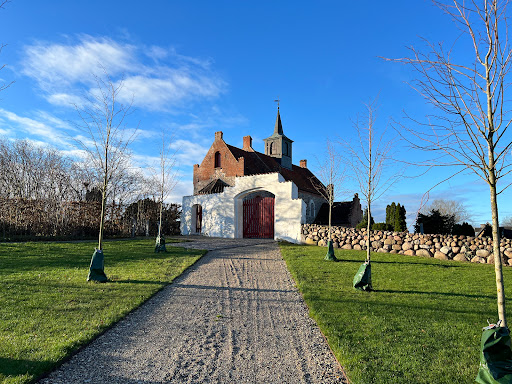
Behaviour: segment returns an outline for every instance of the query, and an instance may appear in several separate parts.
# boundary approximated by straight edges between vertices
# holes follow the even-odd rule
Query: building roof
[[[331,224],[336,226],[337,225],[345,226],[350,224],[349,218],[352,208],[352,201],[346,202],[333,202]],[[328,225],[329,210],[329,206],[327,203],[323,203],[318,213],[314,222],[315,224],[324,225]]]
[[[209,183],[203,188],[199,191],[198,190],[198,194],[206,194],[219,193],[223,192],[225,187],[229,186],[229,185],[220,179],[216,179]]]
[[[282,137],[287,140],[291,142],[293,142],[293,140],[289,139],[285,134],[284,136],[281,120],[280,116],[279,107],[278,110],[276,119],[275,128],[273,134],[265,140],[271,139],[273,138]]]
[[[279,172],[286,181],[293,181],[297,186],[299,190],[315,194],[319,194],[314,184],[323,185],[316,177],[309,169],[293,165],[291,170],[281,166],[277,159],[259,152],[253,151],[249,152],[231,145],[226,144],[228,148],[236,159],[243,157],[244,159],[244,176]]]

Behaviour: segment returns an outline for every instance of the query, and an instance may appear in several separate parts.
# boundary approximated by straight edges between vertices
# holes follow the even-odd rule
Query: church
[[[314,186],[323,185],[308,168],[306,160],[300,160],[298,166],[292,163],[293,141],[284,134],[278,106],[277,115],[273,134],[264,140],[264,154],[253,150],[251,136],[243,136],[243,148],[238,148],[224,142],[222,132],[215,132],[215,139],[202,162],[193,166],[193,196],[183,196],[181,223],[181,234],[186,235],[199,234],[207,236],[230,238],[266,238],[284,240],[296,243],[301,243],[301,224],[314,223],[320,211],[326,209],[326,201]],[[344,217],[337,220],[353,228],[360,220],[362,213],[359,200],[355,194],[353,202],[345,202]]]

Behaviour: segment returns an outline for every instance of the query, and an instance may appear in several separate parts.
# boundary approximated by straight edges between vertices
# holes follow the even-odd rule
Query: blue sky
[[[24,138],[58,147],[66,153],[74,153],[68,136],[77,117],[71,104],[92,88],[91,75],[100,71],[100,62],[114,78],[125,77],[124,98],[133,93],[136,111],[129,119],[133,126],[140,122],[140,133],[133,147],[136,165],[148,164],[157,156],[161,129],[174,132],[181,179],[170,200],[180,202],[182,196],[192,193],[192,165],[201,161],[213,140],[214,132],[221,130],[227,143],[241,147],[243,135],[252,135],[255,150],[263,151],[262,139],[272,134],[276,113],[275,98],[281,98],[281,114],[284,133],[294,141],[293,162],[308,158],[308,165],[313,172],[327,140],[354,136],[352,121],[364,108],[363,104],[379,95],[378,126],[385,129],[391,119],[403,121],[404,111],[420,119],[430,112],[423,99],[406,84],[416,76],[407,67],[384,61],[381,57],[397,58],[407,55],[407,45],[421,46],[420,36],[435,41],[453,42],[458,35],[454,24],[428,1],[275,1],[151,1],[143,3],[132,1],[59,1],[11,0],[0,13],[0,43],[7,44],[0,54],[0,62],[8,65],[0,74],[0,80],[16,82],[0,94],[0,135],[9,138]],[[472,175],[457,177],[430,192],[430,199],[446,198],[463,201],[476,225],[490,220],[488,187]],[[393,201],[405,204],[410,226],[418,209],[422,195],[449,174],[449,169],[435,169],[425,176],[396,183],[375,205],[375,220],[383,220],[384,207]],[[512,204],[505,194],[500,199],[500,218],[512,216]],[[400,148],[399,158],[411,160],[422,159],[420,154]],[[355,185],[347,182],[346,200],[356,191]]]

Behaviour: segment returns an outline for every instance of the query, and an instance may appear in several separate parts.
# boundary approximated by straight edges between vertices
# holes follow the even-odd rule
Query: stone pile
[[[424,235],[405,232],[371,231],[370,238],[371,250],[375,252],[394,253],[415,256],[432,257],[443,260],[470,261],[476,263],[494,263],[492,239],[488,237],[477,238],[466,236],[444,235]],[[353,228],[337,227],[332,227],[333,247],[338,248],[360,250],[366,250],[367,229],[358,230]],[[302,239],[303,243],[321,246],[327,246],[328,227],[314,224],[303,224],[302,229]],[[500,247],[504,265],[512,265],[512,241],[508,239],[501,239]]]

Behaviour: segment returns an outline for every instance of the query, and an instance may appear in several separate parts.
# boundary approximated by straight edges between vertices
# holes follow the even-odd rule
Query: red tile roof
[[[315,194],[319,194],[314,185],[314,184],[321,184],[314,174],[308,169],[293,165],[291,170],[280,165],[277,159],[259,152],[249,152],[239,148],[226,144],[229,149],[236,159],[243,157],[244,159],[244,175],[248,176],[253,175],[279,172],[287,181],[293,181],[297,186],[299,190]]]

